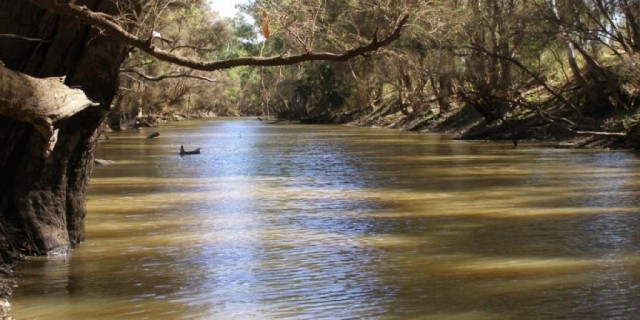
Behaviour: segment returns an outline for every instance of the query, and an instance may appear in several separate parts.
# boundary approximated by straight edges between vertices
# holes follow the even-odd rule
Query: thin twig
[[[51,40],[46,40],[38,38],[32,38],[24,36],[13,34],[0,34],[0,38],[6,38],[24,41],[32,42],[49,43],[53,41]]]

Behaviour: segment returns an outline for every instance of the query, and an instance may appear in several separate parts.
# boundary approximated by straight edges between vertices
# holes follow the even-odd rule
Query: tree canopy
[[[326,118],[336,122],[356,118],[367,120],[397,114],[419,127],[430,119],[464,107],[489,125],[514,126],[515,131],[528,131],[532,128],[555,127],[573,134],[626,136],[635,131],[639,89],[638,30],[638,2],[622,0],[557,1],[553,0],[486,0],[400,1],[361,1],[256,1],[245,8],[260,24],[267,17],[271,28],[271,36],[262,49],[265,54],[314,48],[339,49],[362,40],[363,35],[374,34],[380,25],[388,25],[398,16],[408,13],[409,17],[403,37],[368,60],[352,60],[343,65],[322,62],[263,70],[260,79],[250,84],[263,107],[288,117],[303,118]]]

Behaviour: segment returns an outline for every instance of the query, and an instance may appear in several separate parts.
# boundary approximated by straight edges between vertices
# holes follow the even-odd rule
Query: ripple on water
[[[640,174],[638,158],[631,153],[541,149],[531,145],[516,149],[497,144],[450,141],[447,137],[393,131],[315,126],[270,126],[247,120],[224,120],[185,123],[162,127],[162,138],[148,141],[145,133],[113,133],[110,140],[99,145],[98,157],[117,161],[115,165],[97,169],[90,185],[86,242],[67,258],[34,259],[20,268],[21,279],[14,303],[14,317],[24,319],[359,319],[633,319],[640,311],[640,217]],[[179,157],[176,152],[180,144],[204,148],[201,156]]]

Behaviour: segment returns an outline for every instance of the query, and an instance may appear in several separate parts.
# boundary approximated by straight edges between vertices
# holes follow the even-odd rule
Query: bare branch
[[[183,57],[161,49],[153,45],[151,34],[148,39],[140,38],[130,33],[113,20],[112,16],[102,13],[91,11],[85,6],[78,5],[71,1],[28,0],[32,3],[53,12],[74,17],[92,26],[102,29],[110,36],[126,43],[144,52],[161,60],[193,69],[205,71],[212,71],[250,65],[251,66],[272,66],[296,64],[301,62],[322,60],[331,61],[346,61],[352,58],[365,55],[391,43],[399,38],[402,30],[408,19],[408,14],[399,20],[392,32],[380,40],[374,38],[370,43],[347,50],[342,53],[331,53],[327,52],[315,53],[307,53],[289,56],[261,57],[247,57],[213,61],[199,61]]]
[[[188,73],[180,72],[174,72],[157,76],[152,76],[144,74],[134,69],[120,68],[120,72],[128,73],[132,73],[136,75],[145,80],[150,81],[158,82],[166,79],[179,78],[188,78],[207,81],[208,82],[218,82],[217,80],[210,78],[202,76],[194,75]]]
[[[559,93],[554,90],[548,85],[546,81],[530,70],[519,61],[515,58],[506,56],[490,51],[483,47],[479,46],[467,46],[463,48],[465,48],[479,52],[495,58],[504,60],[511,63],[520,69],[527,74],[533,79],[546,89],[548,93],[549,93],[559,100],[564,104],[570,107],[577,113],[581,116],[581,113],[577,107],[572,103],[565,98]]]
[[[188,49],[192,50],[196,52],[213,52],[217,50],[218,49],[213,48],[201,47],[193,45],[178,45],[176,46],[171,46],[171,48],[169,51],[171,52],[182,49]]]
[[[612,137],[610,136],[619,137],[627,137],[628,135],[627,133],[623,132],[610,132],[590,131],[576,131],[575,133],[583,135],[603,136],[607,136]]]
[[[549,112],[545,111],[539,106],[532,106],[523,102],[524,98],[519,100],[510,102],[515,103],[532,111],[537,113],[541,119],[547,123],[559,126],[573,133],[580,135],[605,136],[610,137],[626,137],[629,135],[625,132],[613,132],[603,131],[583,130],[579,130],[579,125],[568,119],[564,117],[551,115]]]
[[[32,38],[14,34],[0,34],[0,38],[6,38],[19,40],[23,41],[34,42],[48,43],[52,41],[53,40],[46,40],[38,38]]]

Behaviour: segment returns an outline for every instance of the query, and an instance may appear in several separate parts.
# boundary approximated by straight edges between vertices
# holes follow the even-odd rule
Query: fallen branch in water
[[[623,137],[627,137],[628,135],[627,133],[623,132],[610,132],[590,131],[575,131],[576,134],[588,135],[601,136],[610,136]]]

